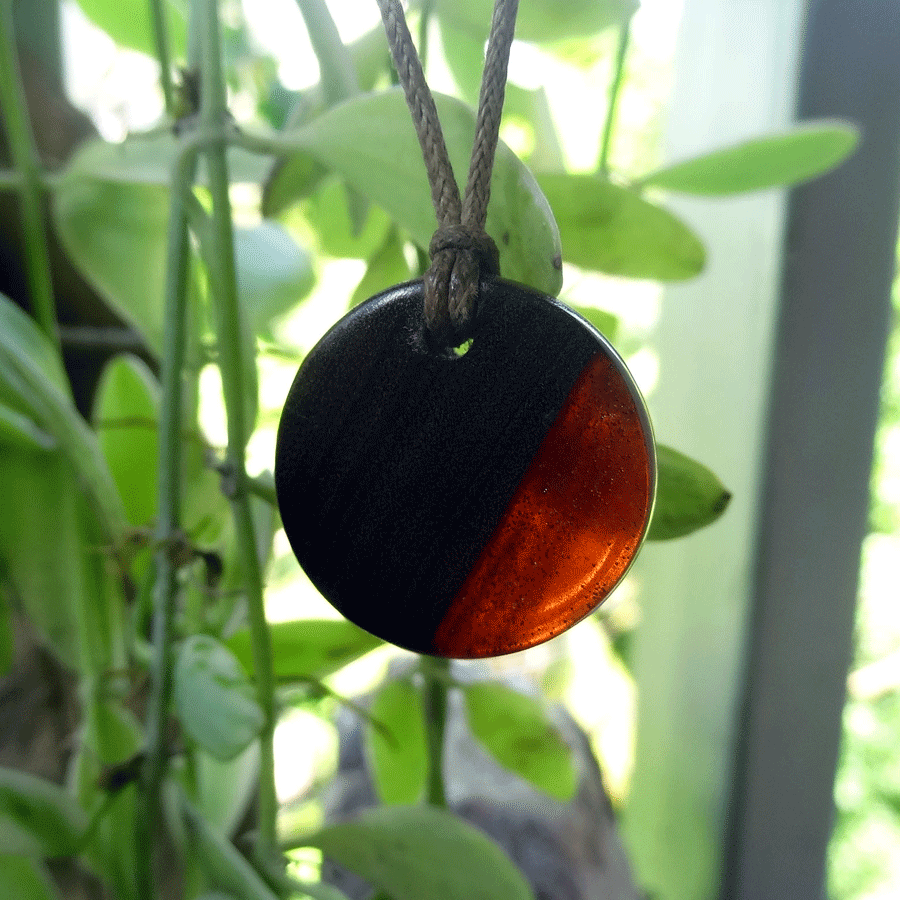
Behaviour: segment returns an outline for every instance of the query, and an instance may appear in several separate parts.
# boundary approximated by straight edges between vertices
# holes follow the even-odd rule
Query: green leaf
[[[467,685],[463,688],[469,725],[474,735],[491,755],[503,766],[519,775],[540,791],[560,801],[568,801],[573,797],[577,787],[577,780],[570,749],[548,718],[542,705],[536,700],[499,684],[484,682]]]
[[[413,275],[404,253],[403,243],[396,229],[392,228],[388,232],[381,246],[377,248],[368,261],[366,272],[354,291],[350,305],[355,306],[391,286],[409,280]]]
[[[50,875],[44,866],[35,860],[21,855],[10,855],[4,852],[0,857],[0,896],[22,900],[59,900],[60,896]]]
[[[690,229],[668,211],[645,200],[638,193],[591,174],[558,174],[538,174],[538,181],[558,221],[565,261],[585,268],[619,276],[665,280],[679,280],[693,277],[701,271],[705,262],[704,246]]]
[[[70,159],[65,168],[64,178],[85,179],[123,185],[139,185],[168,188],[171,183],[173,169],[185,144],[168,130],[133,134],[120,143],[111,143],[98,139],[85,142]],[[231,183],[260,184],[267,175],[270,165],[265,156],[229,146],[227,153]],[[198,183],[206,184],[206,169],[201,166],[198,172]]]
[[[67,254],[98,293],[140,332],[150,348],[159,356],[162,343],[166,261],[166,233],[169,215],[169,193],[167,188],[156,185],[107,180],[80,174],[73,168],[61,182],[54,196],[53,211],[56,228]]]
[[[387,805],[418,803],[424,793],[428,772],[428,756],[424,723],[424,712],[419,692],[409,680],[389,681],[379,689],[374,698],[371,709],[372,721],[367,723],[365,734],[366,746],[376,792],[381,802]]]
[[[549,43],[568,38],[592,35],[612,25],[621,25],[638,7],[638,0],[566,0],[565,4],[557,0],[530,0],[520,6],[516,24],[516,38],[526,41]],[[492,16],[493,0],[437,0],[436,9],[442,20],[455,25],[484,40],[487,36]]]
[[[722,196],[780,186],[794,185],[814,178],[832,169],[853,153],[859,139],[859,131],[848,122],[818,120],[805,123],[793,130],[782,134],[753,139],[670,166],[638,179],[641,186],[699,195]]]
[[[297,620],[271,623],[270,628],[274,662],[274,674],[277,680],[284,682],[312,679],[322,679],[381,645],[382,641],[345,620]],[[228,639],[227,645],[248,672],[253,673],[250,637],[248,629],[241,629]]]
[[[619,319],[613,314],[595,307],[580,305],[563,301],[596,328],[611,344],[615,341],[619,326]]]
[[[350,199],[347,188],[338,178],[331,176],[326,179],[313,195],[303,201],[301,209],[305,218],[315,233],[321,250],[331,256],[342,258],[368,258],[383,240],[390,224],[388,217],[383,210],[370,206],[361,228],[355,227],[350,214]]]
[[[666,540],[685,536],[713,522],[723,514],[732,496],[711,471],[700,463],[664,445],[657,445],[658,479],[656,501],[647,536],[649,540]]]
[[[22,448],[34,450],[54,450],[58,445],[54,438],[38,426],[33,419],[0,401],[0,443],[10,444]]]
[[[63,788],[46,780],[10,768],[0,768],[0,845],[6,853],[54,857],[71,855],[76,851],[87,826],[87,816]]]
[[[0,390],[55,440],[70,462],[89,496],[107,535],[116,542],[125,527],[125,515],[121,499],[95,436],[75,409],[68,386],[51,345],[32,320],[8,299],[0,295]]]
[[[394,90],[356,97],[329,110],[307,126],[284,135],[284,140],[314,155],[358,191],[383,208],[422,248],[427,248],[437,225],[421,151],[401,90]],[[554,296],[562,284],[559,237],[549,206],[529,171],[502,141],[497,148],[486,228],[499,247],[502,275]],[[448,150],[458,180],[466,176],[474,137],[475,115],[469,107],[452,98],[436,94],[435,98]]]
[[[304,150],[279,160],[275,164],[264,186],[262,202],[262,214],[267,217],[275,217],[282,213],[298,201],[310,196],[315,192],[328,173],[328,169],[311,154]]]
[[[111,359],[102,372],[95,395],[92,418],[98,434],[99,443],[123,501],[129,523],[137,527],[150,525],[156,514],[159,446],[157,424],[159,405],[159,385],[152,373],[143,361],[129,355],[121,355]]]
[[[264,720],[263,714],[254,697],[253,687],[234,656],[222,643],[207,635],[193,635],[184,641],[179,650],[174,673],[174,701],[179,718],[188,735],[205,750],[218,759],[227,760],[234,757],[248,746],[258,735]]]
[[[91,21],[110,35],[116,43],[155,57],[156,53],[149,4],[144,0],[77,0],[78,5]],[[186,52],[186,29],[185,4],[176,0],[167,0],[164,4],[170,41],[176,54],[183,57]]]
[[[4,504],[16,514],[0,516],[0,564],[30,622],[46,645],[65,666],[75,671],[80,665],[78,610],[82,592],[82,558],[87,551],[81,534],[76,498],[78,488],[71,466],[59,455],[7,447],[0,454],[0,482],[3,486]]]
[[[385,807],[367,810],[352,821],[329,826],[303,841],[303,846],[317,847],[328,857],[384,891],[394,900],[513,900],[533,900],[533,893],[524,878],[498,846],[482,833],[450,813],[433,807]]]
[[[241,822],[255,793],[259,774],[259,741],[254,741],[240,754],[228,761],[221,761],[199,749],[194,754],[196,770],[196,792],[198,806],[206,821],[223,836],[230,837]]]
[[[241,304],[247,315],[248,323],[254,334],[268,333],[271,322],[297,305],[310,291],[316,282],[310,254],[301,248],[281,225],[271,221],[264,221],[254,226],[236,226],[234,232],[238,290]]]
[[[99,762],[106,766],[117,766],[132,758],[143,748],[143,734],[140,725],[132,712],[118,703],[111,700],[103,700],[94,704],[89,713],[89,726],[88,741]]]

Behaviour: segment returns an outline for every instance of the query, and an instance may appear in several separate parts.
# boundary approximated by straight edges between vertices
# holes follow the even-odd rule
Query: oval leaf
[[[158,355],[162,350],[164,284],[166,268],[166,233],[169,215],[169,191],[159,185],[109,181],[72,171],[60,182],[54,196],[53,212],[56,228],[67,253],[85,277],[104,299],[138,329],[150,348]]]
[[[92,416],[101,448],[124,503],[129,523],[134,526],[147,526],[155,518],[158,475],[158,443],[157,420],[159,404],[159,384],[144,362],[133,356],[121,355],[111,360],[104,368],[96,391]]]
[[[270,623],[275,678],[283,682],[322,679],[383,644],[381,640],[346,620],[315,620],[311,619]],[[249,629],[240,629],[228,639],[227,645],[248,672],[253,673],[252,656]]]
[[[713,522],[723,514],[732,496],[712,472],[700,463],[667,446],[657,445],[658,479],[657,495],[653,514],[647,536],[648,540],[665,540],[685,536]]]
[[[421,247],[427,248],[437,225],[422,154],[400,89],[356,97],[329,110],[307,126],[284,136],[287,141],[313,154],[359,192],[387,211],[398,225],[406,229]],[[550,208],[529,171],[501,141],[495,159],[486,229],[497,243],[503,276],[555,296],[562,283],[559,236]],[[444,136],[457,180],[467,173],[475,130],[475,115],[469,107],[454,98],[435,95]]]
[[[482,833],[450,813],[433,807],[385,807],[367,810],[353,821],[330,826],[303,841],[303,846],[318,847],[327,856],[381,889],[394,900],[423,900],[428,897],[443,900],[533,900],[533,893],[521,874],[497,845]]]
[[[234,233],[238,289],[242,307],[247,311],[248,323],[254,334],[267,333],[272,320],[286,313],[308,294],[314,285],[315,279],[310,255],[298,245],[283,227],[275,222],[264,221],[254,226],[235,226]]]
[[[411,804],[420,800],[424,792],[428,771],[428,761],[423,709],[420,694],[409,680],[396,680],[384,684],[374,697],[371,709],[372,721],[367,723],[365,734],[367,751],[376,792],[381,802],[388,805]]]
[[[193,635],[182,643],[178,656],[174,676],[174,699],[179,718],[185,730],[197,744],[219,760],[231,759],[248,746],[258,735],[264,720],[263,714],[254,697],[253,687],[234,656],[224,645],[207,635]]]
[[[701,271],[705,262],[704,246],[690,229],[668,211],[645,200],[634,191],[611,183],[594,174],[538,174],[538,180],[555,214],[560,232],[565,260],[581,267],[619,276],[665,280],[679,280],[693,277]]]
[[[787,133],[750,140],[667,167],[640,179],[640,186],[708,196],[722,196],[780,186],[790,186],[812,179],[834,168],[853,152],[859,140],[858,130],[848,122],[807,122]]]
[[[621,25],[638,7],[638,0],[566,0],[565,4],[556,0],[530,0],[521,4],[516,23],[516,37],[522,40],[544,43],[594,34],[612,25]],[[484,41],[487,37],[494,4],[492,0],[438,0],[436,6],[441,19],[465,30]]]
[[[77,0],[78,5],[91,21],[110,35],[116,43],[152,56],[156,55],[150,5],[143,0]],[[184,3],[173,0],[165,0],[164,6],[170,40],[176,53],[183,57],[186,50],[186,24]]]
[[[548,718],[542,705],[534,699],[499,684],[483,682],[464,686],[464,694],[469,725],[473,734],[490,754],[502,765],[520,776],[544,793],[560,801],[571,800],[578,785],[570,749]]]
[[[0,844],[4,852],[53,857],[70,855],[77,850],[88,823],[84,812],[62,787],[45,780],[10,768],[0,768]]]

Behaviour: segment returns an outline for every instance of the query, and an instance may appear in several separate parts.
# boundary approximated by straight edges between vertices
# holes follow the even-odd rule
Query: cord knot
[[[425,320],[432,340],[446,347],[456,346],[471,336],[471,327],[474,322],[480,279],[499,275],[499,254],[495,242],[482,228],[452,223],[438,228],[431,240],[429,250],[432,263],[424,277],[425,297]]]

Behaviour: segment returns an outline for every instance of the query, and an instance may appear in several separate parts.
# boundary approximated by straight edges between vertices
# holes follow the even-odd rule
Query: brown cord
[[[429,249],[432,263],[424,278],[426,325],[437,343],[452,347],[469,336],[467,328],[473,319],[481,276],[499,274],[498,253],[495,243],[484,230],[490,194],[490,184],[504,98],[508,62],[519,0],[496,0],[492,20],[481,87],[475,137],[464,198],[461,202],[433,98],[426,82],[399,0],[378,0],[393,58],[423,153],[438,225]]]

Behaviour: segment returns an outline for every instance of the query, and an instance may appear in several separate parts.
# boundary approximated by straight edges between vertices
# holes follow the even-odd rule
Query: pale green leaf
[[[567,801],[573,797],[577,786],[577,779],[569,748],[554,725],[548,719],[544,708],[539,701],[496,683],[481,682],[465,685],[464,692],[468,720],[471,731],[488,752],[504,767],[516,773],[542,792],[558,800]]]
[[[93,23],[108,33],[116,43],[152,56],[156,55],[150,7],[146,0],[77,0],[78,5]],[[181,0],[163,0],[169,35],[173,48],[178,55],[184,57],[186,50],[186,28],[185,3]]]
[[[295,307],[313,289],[315,278],[310,254],[299,246],[282,226],[272,221],[264,221],[254,226],[235,226],[234,235],[238,291],[242,308],[246,311],[249,325],[254,334],[267,333],[272,321]]]
[[[217,759],[226,760],[233,758],[250,744],[258,735],[263,723],[263,714],[255,699],[253,687],[234,655],[222,644],[207,635],[193,635],[184,641],[179,650],[174,673],[174,701],[179,718],[187,734],[199,745]]]
[[[95,395],[92,417],[100,445],[123,500],[129,523],[137,527],[150,525],[156,516],[159,451],[157,421],[159,406],[159,385],[147,365],[136,357],[121,355],[109,361],[103,371]]]
[[[780,186],[789,186],[815,178],[838,165],[854,151],[859,139],[859,131],[847,122],[822,120],[804,123],[792,131],[776,135],[757,138],[672,165],[639,179],[640,186],[699,195],[722,196]]]
[[[665,280],[679,280],[693,277],[701,271],[705,262],[704,246],[690,229],[668,211],[647,201],[635,191],[614,184],[594,174],[538,174],[538,181],[556,217],[561,237],[564,260],[584,268],[618,276]]]
[[[648,540],[665,540],[684,536],[715,521],[724,513],[732,496],[714,473],[700,463],[667,446],[657,445],[658,477],[656,503],[647,536]]]
[[[427,248],[437,225],[422,155],[402,92],[398,89],[354,98],[329,110],[307,126],[284,135],[284,142],[309,152],[358,191],[383,208],[422,248]],[[531,174],[502,141],[497,149],[486,228],[498,245],[502,275],[554,296],[562,282],[559,237],[549,206]],[[470,107],[452,98],[436,94],[436,102],[450,158],[458,181],[466,177],[475,132],[475,116]]]
[[[612,25],[621,25],[638,7],[637,0],[536,0],[529,0],[520,4],[516,25],[516,37],[522,40],[543,43],[553,42],[568,38],[592,35]],[[493,0],[437,0],[436,8],[441,19],[467,31],[483,40],[487,38],[492,16]]]
[[[279,681],[285,682],[323,678],[376,648],[382,645],[382,641],[347,620],[322,620],[311,619],[270,623],[270,630],[273,652],[274,674]],[[245,628],[238,631],[227,640],[228,646],[248,672],[253,673],[251,646],[249,630]]]
[[[446,811],[428,806],[393,806],[367,810],[352,821],[329,826],[303,841],[303,846],[318,847],[328,857],[384,891],[394,900],[533,900],[533,893],[524,878],[498,846],[481,832]]]
[[[409,804],[419,801],[424,792],[428,771],[428,761],[423,708],[419,692],[409,680],[396,680],[385,683],[375,695],[371,709],[372,720],[366,724],[365,742],[376,792],[381,802],[386,805]]]

